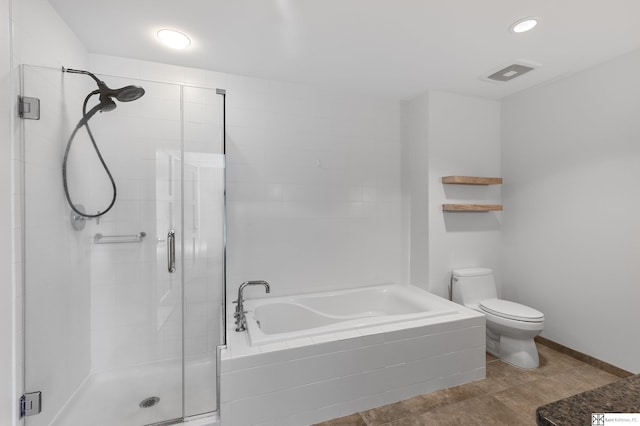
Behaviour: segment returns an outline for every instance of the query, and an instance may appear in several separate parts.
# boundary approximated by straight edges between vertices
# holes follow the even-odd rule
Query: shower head
[[[94,90],[86,97],[85,101],[85,105],[92,96],[99,95],[99,104],[93,107],[91,111],[95,111],[93,113],[100,111],[101,112],[108,112],[114,110],[116,107],[116,105],[112,98],[108,96],[102,95],[100,90]],[[89,115],[94,115],[92,114],[86,114]]]
[[[129,102],[134,101],[142,97],[145,93],[145,91],[142,87],[133,85],[126,86],[118,89],[113,89],[107,86],[105,82],[100,80],[92,73],[83,70],[67,69],[63,68],[64,71],[71,73],[75,73],[89,75],[98,84],[98,91],[95,93],[100,95],[100,110],[104,112],[113,110],[116,106],[112,99],[114,98],[121,102]]]
[[[107,86],[104,82],[100,81],[98,84],[100,95],[101,102],[105,100],[114,98],[121,102],[129,102],[134,101],[142,97],[145,93],[145,91],[142,87],[133,85],[126,86],[118,89],[112,89]]]

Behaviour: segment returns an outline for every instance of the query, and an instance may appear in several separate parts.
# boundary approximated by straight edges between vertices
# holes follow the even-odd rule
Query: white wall
[[[1,256],[0,269],[11,274],[1,280],[5,283],[0,290],[0,299],[4,302],[1,311],[6,317],[0,322],[4,325],[0,334],[3,351],[0,357],[1,396],[0,423],[9,425],[16,423],[17,396],[22,393],[22,343],[24,336],[22,318],[22,218],[21,205],[23,200],[22,183],[20,178],[23,162],[21,154],[19,133],[9,130],[10,120],[16,115],[15,104],[19,81],[17,67],[21,63],[58,67],[62,65],[83,67],[86,63],[86,50],[53,10],[46,0],[5,1],[0,4],[2,8],[0,30],[3,35],[2,39],[1,64],[3,103],[0,124],[7,141],[11,140],[12,144],[4,143],[1,157],[6,164],[1,167],[3,175],[0,179],[0,196],[8,202],[2,203],[1,222],[6,225],[5,235],[12,235],[11,246],[3,246],[2,250],[11,250]],[[13,359],[9,358],[9,352],[13,353]],[[10,34],[13,43],[9,46]]]
[[[272,296],[402,281],[402,240],[400,102],[378,100],[310,87],[230,76],[227,80],[228,98],[228,288],[231,295],[240,283],[247,280],[264,279],[272,283]],[[261,290],[248,290],[248,297],[261,295]]]
[[[441,181],[442,176],[458,175],[499,177],[501,173],[500,166],[500,102],[436,91],[431,91],[411,101],[408,107],[410,117],[405,167],[409,170],[408,188],[411,195],[411,283],[447,298],[451,269],[460,267],[483,266],[494,268],[498,277],[500,272],[500,213],[442,213],[442,203],[500,203],[500,186],[443,185]]]
[[[476,213],[442,213],[442,203],[472,203],[489,204],[500,203],[501,186],[442,185],[442,176],[457,175],[501,177],[500,156],[500,102],[441,92],[429,92],[429,148],[428,153],[429,193],[429,290],[442,296],[446,296],[452,268],[473,266],[487,266],[495,269],[499,286],[500,260],[500,230],[501,212]]]
[[[405,238],[409,240],[409,283],[424,289],[429,289],[429,223],[428,219],[429,211],[429,186],[428,151],[429,141],[428,137],[429,99],[428,94],[424,94],[406,103],[403,110],[405,117],[404,125],[406,126],[404,138],[403,155],[403,187],[406,199],[404,206],[408,224],[406,231]]]
[[[505,181],[504,190],[503,256],[505,292],[509,297],[537,308],[545,313],[545,337],[633,372],[640,372],[640,341],[637,337],[639,324],[640,272],[637,265],[640,254],[640,227],[637,216],[640,205],[640,119],[640,50],[549,85],[527,91],[504,101],[502,161]]]
[[[15,259],[13,249],[13,238],[4,238],[0,244],[0,311],[0,424],[7,425],[12,425],[16,417],[16,396],[21,389],[17,389],[20,375],[15,369],[17,344],[16,339],[17,327],[16,308],[18,287],[13,275]],[[12,177],[13,157],[11,139],[12,135],[11,124],[13,97],[11,81],[10,22],[9,9],[10,1],[2,0],[0,4],[0,61],[0,128],[0,201],[0,215],[1,233],[6,236],[13,236],[14,232],[13,211],[13,181]]]

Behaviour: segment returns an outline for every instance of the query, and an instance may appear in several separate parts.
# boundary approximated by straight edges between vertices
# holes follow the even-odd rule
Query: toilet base
[[[486,349],[489,353],[506,362],[516,367],[524,369],[536,369],[539,365],[539,358],[537,348],[533,339],[518,339],[503,335],[495,335],[498,333],[493,333],[487,329]]]

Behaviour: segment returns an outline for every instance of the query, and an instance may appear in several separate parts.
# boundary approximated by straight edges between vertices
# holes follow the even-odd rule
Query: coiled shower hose
[[[63,181],[63,185],[66,199],[73,212],[80,216],[87,218],[97,218],[103,216],[112,208],[115,203],[117,195],[117,190],[115,182],[109,168],[104,160],[89,126],[88,121],[96,113],[101,110],[101,105],[94,107],[87,113],[86,109],[88,102],[92,96],[99,94],[100,90],[95,90],[86,97],[83,104],[83,116],[71,134],[65,150],[62,168]],[[111,183],[113,191],[113,196],[111,201],[106,209],[95,214],[88,214],[80,211],[74,204],[70,197],[67,179],[67,168],[68,156],[74,139],[77,133],[82,127],[85,127],[95,151]]]

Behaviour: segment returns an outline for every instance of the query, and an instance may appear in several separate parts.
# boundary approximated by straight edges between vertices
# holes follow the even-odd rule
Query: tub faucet
[[[244,301],[243,294],[244,288],[248,286],[259,285],[265,285],[266,293],[270,293],[270,287],[269,283],[263,280],[256,281],[247,281],[242,283],[239,287],[237,300],[232,303],[237,303],[234,315],[236,327],[235,332],[241,332],[246,330],[246,318],[245,316],[246,312],[243,305]]]

